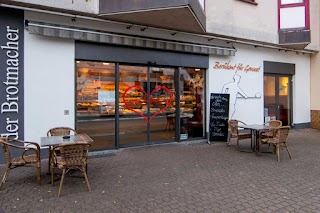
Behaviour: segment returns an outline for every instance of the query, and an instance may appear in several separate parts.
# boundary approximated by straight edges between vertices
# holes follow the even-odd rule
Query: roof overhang
[[[99,16],[107,18],[111,20],[149,26],[181,31],[201,33],[206,32],[206,18],[203,9],[198,0],[138,0],[134,1],[120,0],[100,0],[99,9]]]

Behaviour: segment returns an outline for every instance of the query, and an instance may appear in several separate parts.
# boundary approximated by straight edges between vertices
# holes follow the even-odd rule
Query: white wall
[[[75,48],[74,41],[40,36],[32,35],[25,31],[25,71],[24,75],[25,91],[25,140],[40,142],[40,137],[46,136],[47,131],[52,127],[65,126],[74,128],[75,124],[74,114],[75,102],[74,80],[75,76],[74,71]],[[69,115],[64,115],[64,110],[70,110]]]
[[[278,43],[278,1],[272,0],[257,1],[258,5],[250,4],[246,2],[235,0],[206,0],[207,32],[217,34],[235,37],[238,38],[242,38],[273,43]]]
[[[259,72],[250,72],[238,71],[237,74],[241,76],[241,80],[238,85],[249,98],[246,99],[237,99],[236,106],[236,111],[233,118],[240,120],[249,124],[263,124],[263,110],[264,106],[263,93],[263,61],[268,61],[288,63],[292,63],[296,65],[296,73],[293,77],[293,123],[297,124],[310,122],[310,55],[304,55],[291,52],[287,52],[262,48],[257,48],[240,45],[236,45],[237,52],[235,57],[219,57],[212,55],[209,60],[209,69],[207,74],[208,84],[208,93],[207,97],[210,97],[210,93],[221,93],[224,85],[229,82],[232,82],[235,74],[235,70],[218,69],[214,69],[215,62],[226,63],[230,61],[230,65],[242,63],[244,66],[249,65],[253,67],[261,67]],[[250,98],[255,96],[257,92],[261,93],[261,98]],[[206,104],[209,110],[209,100]],[[207,117],[209,117],[209,112],[207,109]]]

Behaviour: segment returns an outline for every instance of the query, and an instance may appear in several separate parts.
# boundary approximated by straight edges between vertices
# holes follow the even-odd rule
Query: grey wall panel
[[[165,51],[161,51],[150,49],[141,49],[119,46],[103,45],[95,43],[76,42],[76,51],[75,55],[77,60],[109,61],[113,62],[143,64],[155,63],[156,65],[165,66],[173,66],[205,68],[208,68],[209,64],[209,59],[208,55],[192,54]]]
[[[99,13],[102,14],[113,13],[124,12],[142,10],[146,10],[163,8],[174,7],[183,6],[187,6],[188,4],[188,0],[160,0],[162,1],[156,0],[140,0],[130,1],[108,0],[100,0],[99,3]]]
[[[18,10],[0,7],[0,136],[18,139],[24,139],[24,13],[22,10]],[[0,163],[4,163],[4,158],[2,154],[0,154]],[[11,155],[16,156],[16,153],[12,152]]]
[[[274,62],[268,61],[264,61],[264,73],[271,74],[277,74],[290,75],[294,75],[295,73],[295,64],[287,63]]]

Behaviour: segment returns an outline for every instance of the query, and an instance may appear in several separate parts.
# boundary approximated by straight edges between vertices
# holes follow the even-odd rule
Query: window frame
[[[303,2],[301,3],[281,4],[282,0],[278,0],[278,30],[281,31],[301,30],[309,30],[310,28],[310,6],[309,1],[311,0],[303,0]],[[289,8],[300,7],[303,6],[305,7],[305,27],[295,28],[280,28],[280,23],[281,19],[280,14],[280,10],[284,8]]]

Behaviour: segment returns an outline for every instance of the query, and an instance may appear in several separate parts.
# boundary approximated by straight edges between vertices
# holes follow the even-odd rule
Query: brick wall
[[[311,127],[316,129],[320,129],[320,110],[311,110]]]

